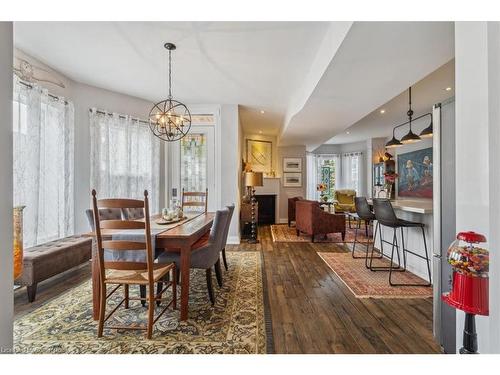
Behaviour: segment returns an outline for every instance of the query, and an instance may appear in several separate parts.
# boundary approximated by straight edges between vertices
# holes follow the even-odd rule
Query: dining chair
[[[135,329],[146,330],[146,338],[151,339],[154,324],[172,304],[174,310],[176,306],[176,266],[173,262],[154,263],[154,246],[152,242],[149,212],[148,191],[144,191],[144,201],[132,199],[97,199],[96,191],[92,189],[92,196],[100,280],[100,310],[98,328],[98,337],[102,337],[104,328],[119,329]],[[104,326],[105,323],[122,304],[128,309],[130,300],[144,300],[148,300],[148,320],[146,326]],[[98,211],[103,208],[117,209],[132,208],[144,208],[145,221],[119,220],[102,220]],[[162,294],[172,286],[172,299],[162,311],[154,318],[155,301],[161,298]],[[124,290],[124,297],[107,316],[106,309],[107,301],[122,285]],[[146,298],[129,296],[129,285],[141,285],[148,287],[148,294]],[[154,285],[169,275],[170,271],[174,274],[166,284],[165,289],[155,296],[154,291]],[[108,294],[107,288],[108,284],[114,286]]]
[[[187,192],[183,187],[182,192],[181,205],[183,212],[189,207],[189,211],[198,211],[203,210],[206,214],[208,203],[208,188],[203,192]]]
[[[229,214],[229,208],[216,211],[216,212],[213,224],[210,231],[208,242],[192,253],[191,258],[190,268],[195,269],[206,269],[206,279],[208,292],[211,304],[214,305],[215,301],[214,293],[212,283],[212,277],[211,268],[214,267],[216,273],[217,281],[220,287],[222,287],[222,276],[219,255],[223,247],[224,235],[224,231]],[[169,264],[174,262],[178,270],[180,266],[180,253],[167,251],[161,254],[158,259],[158,263],[164,263]]]
[[[145,218],[144,209],[140,208],[126,208],[121,210],[121,213],[124,220],[137,220]]]
[[[235,207],[234,203],[226,207],[229,212],[228,219],[227,217],[224,233],[223,244],[221,254],[222,252],[222,257],[225,270],[226,270],[227,272],[228,268],[226,257],[226,252],[225,250],[226,246],[231,222]]]

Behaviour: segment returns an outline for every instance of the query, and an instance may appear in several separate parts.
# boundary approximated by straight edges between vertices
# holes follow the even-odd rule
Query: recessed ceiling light
[[[349,135],[351,133],[348,131],[346,131],[346,134]]]
[[[453,89],[450,87],[446,87],[445,89],[446,91],[450,91]]]
[[[263,114],[266,112],[263,110],[261,110],[260,113]]]
[[[262,134],[263,133],[262,130],[259,130],[259,134]]]
[[[385,112],[385,109],[381,109],[380,112],[382,114],[386,113]]]

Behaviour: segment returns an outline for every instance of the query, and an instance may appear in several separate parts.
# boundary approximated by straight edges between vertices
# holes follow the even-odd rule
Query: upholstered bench
[[[37,284],[42,281],[68,270],[90,260],[92,248],[92,238],[87,238],[79,236],[71,236],[32,247],[24,250],[23,271],[22,276],[15,283],[27,287],[28,300],[32,303],[35,299],[36,295]]]

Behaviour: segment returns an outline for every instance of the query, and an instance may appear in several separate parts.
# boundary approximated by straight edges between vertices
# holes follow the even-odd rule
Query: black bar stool
[[[373,235],[373,223],[375,219],[374,213],[372,212],[368,203],[366,197],[356,197],[355,200],[356,213],[350,213],[349,217],[355,219],[357,224],[355,230],[355,235],[354,242],[352,250],[352,257],[356,259],[365,259],[365,265],[368,269],[368,256],[370,243],[369,228],[372,227],[372,237]],[[358,231],[361,227],[361,221],[363,220],[365,224],[365,231],[367,239],[366,247],[365,256],[355,256],[355,247],[358,241],[357,242]],[[381,254],[378,258],[379,260],[382,256]]]
[[[425,229],[425,225],[421,223],[409,221],[397,218],[391,203],[388,199],[379,198],[373,200],[375,216],[379,226],[379,231],[381,243],[381,254],[383,254],[383,243],[390,243],[392,247],[389,267],[379,267],[376,269],[389,271],[389,284],[392,286],[431,286],[431,280],[430,261],[426,242]],[[402,272],[406,271],[407,261],[406,263],[407,252],[426,261],[427,270],[429,279],[428,283],[392,283],[392,272],[397,271]],[[421,228],[424,245],[425,256],[416,253],[405,248],[403,228]],[[392,243],[383,239],[382,236],[381,226],[393,228],[393,238]],[[402,249],[403,259],[403,265],[402,268],[399,254],[399,245],[397,237],[397,229],[401,230]],[[395,248],[398,259],[398,266],[394,268],[394,252]],[[373,254],[373,247],[370,262],[370,270],[372,264]]]

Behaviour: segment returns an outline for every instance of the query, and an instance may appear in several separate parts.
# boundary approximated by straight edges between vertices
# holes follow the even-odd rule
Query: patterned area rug
[[[427,298],[432,297],[432,287],[416,287],[390,286],[388,279],[388,272],[375,272],[371,271],[365,267],[364,259],[353,259],[350,252],[318,252],[318,254],[323,260],[342,281],[357,298]],[[393,281],[400,283],[425,283],[424,280],[408,271],[393,273]],[[375,266],[388,266],[390,261],[385,259],[374,262]],[[359,255],[363,255],[360,251]]]
[[[278,225],[271,225],[271,231],[273,242],[292,242],[296,243],[301,242],[311,242],[311,236],[301,233],[300,236],[297,236],[295,227],[290,227],[286,224],[280,224]],[[353,243],[354,241],[355,235],[354,222],[352,230],[346,226],[346,230],[345,241],[343,241],[340,233],[334,233],[328,234],[326,239],[319,235],[315,236],[315,242],[322,243]],[[358,230],[357,241],[364,243],[368,240],[365,234],[364,225]]]
[[[16,353],[205,353],[266,353],[267,347],[262,274],[262,262],[260,252],[244,252],[228,252],[229,271],[223,273],[224,287],[219,289],[214,279],[216,302],[213,308],[209,301],[204,270],[192,270],[190,291],[189,314],[190,318],[184,322],[178,322],[179,310],[168,310],[155,325],[152,340],[146,340],[144,331],[132,330],[117,331],[109,329],[105,330],[103,338],[97,338],[97,322],[92,319],[91,286],[89,281],[80,285],[29,314],[15,321],[14,328],[14,349]],[[114,315],[115,322],[121,325],[130,323],[142,325],[146,322],[146,309],[141,306],[139,301],[132,301],[129,310],[120,307]],[[120,289],[113,303],[122,298]],[[131,294],[138,291],[138,287],[131,287]],[[107,311],[111,311],[112,306],[110,300]]]

